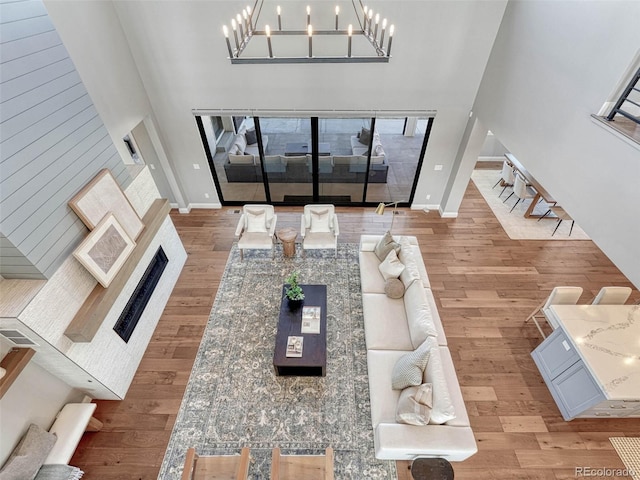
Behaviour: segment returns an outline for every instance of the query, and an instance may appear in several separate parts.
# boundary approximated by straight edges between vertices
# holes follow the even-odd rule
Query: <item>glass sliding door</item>
[[[303,204],[313,202],[313,192],[312,173],[310,168],[312,155],[311,123],[310,118],[280,117],[260,117],[255,119],[258,124],[263,139],[264,157],[262,161],[263,170],[270,194],[271,202],[276,203]]]
[[[370,131],[371,119],[367,118],[318,118],[318,153],[317,162],[319,201],[323,203],[341,204],[345,205],[362,202],[364,198],[364,189],[367,177],[367,154],[368,147],[366,135],[361,137],[361,133]]]
[[[375,121],[375,130],[372,148],[374,155],[383,157],[381,162],[379,158],[374,162],[373,158],[370,173],[375,173],[368,185],[366,197],[366,202],[407,202],[411,200],[417,183],[417,174],[422,163],[431,124],[432,118],[403,117],[399,118],[385,118],[377,117]],[[376,164],[383,166],[386,170],[386,182],[376,182],[371,180],[378,173],[375,169]]]

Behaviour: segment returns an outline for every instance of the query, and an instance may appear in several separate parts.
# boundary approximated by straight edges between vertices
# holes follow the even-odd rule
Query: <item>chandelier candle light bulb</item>
[[[339,10],[340,10],[339,6],[336,6],[335,9],[335,30],[338,30],[339,26]]]
[[[368,12],[368,8],[366,5],[364,8],[363,31],[366,31],[367,25]]]
[[[236,19],[238,26],[240,37],[244,43],[244,35],[242,23],[242,18],[240,14],[236,14]]]
[[[229,38],[229,33],[228,29],[226,25],[224,25],[223,28],[223,33],[225,37],[226,43],[228,50],[230,59],[232,57],[233,57],[232,49]]]
[[[278,5],[276,9],[277,11],[278,26],[278,30],[280,31],[282,30],[281,15],[281,7]]]
[[[246,8],[248,16],[249,24],[252,31],[253,31],[252,12],[252,10],[250,6],[248,5]]]
[[[235,42],[236,46],[236,48],[239,52],[239,43],[238,39],[236,23],[235,19],[231,19],[231,23],[234,35]]]
[[[306,7],[307,17],[307,24],[309,27],[310,23],[310,6],[308,6]]]
[[[375,17],[375,26],[374,33],[373,37],[374,41],[376,40],[378,31],[378,27],[380,18],[380,14],[378,12]]]
[[[389,33],[389,37],[387,49],[387,57],[389,57],[391,52],[392,38],[393,38],[394,30],[395,30],[394,25],[391,25],[390,28]]]
[[[307,28],[309,40],[308,39],[309,45],[309,57],[312,57],[312,36],[313,30],[311,25],[309,24]]]
[[[380,47],[383,47],[385,32],[387,24],[387,20],[385,17],[382,22],[382,26],[380,42]]]
[[[267,25],[266,24],[265,29],[267,40],[269,56],[271,58],[273,58],[273,54],[272,49],[270,29],[269,25]]]
[[[373,15],[373,11],[371,8],[368,13],[368,35],[371,35],[372,27]]]
[[[247,35],[249,35],[251,30],[246,9],[243,9],[242,13],[245,24],[246,32],[247,30]]]
[[[352,35],[353,29],[352,24],[349,24],[348,27],[348,57],[351,57],[352,51]]]

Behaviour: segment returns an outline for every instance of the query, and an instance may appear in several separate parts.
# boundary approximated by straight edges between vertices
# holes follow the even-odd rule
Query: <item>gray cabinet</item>
[[[542,342],[531,354],[564,419],[569,420],[580,416],[606,416],[604,415],[589,415],[590,410],[606,400],[604,393],[586,366],[570,340],[562,329],[557,329]]]

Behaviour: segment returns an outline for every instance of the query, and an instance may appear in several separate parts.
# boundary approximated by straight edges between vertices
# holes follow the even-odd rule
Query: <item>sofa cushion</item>
[[[366,145],[368,146],[371,140],[371,133],[370,129],[362,128],[359,136],[358,139],[361,144]]]
[[[410,285],[406,290],[403,298],[405,309],[407,322],[412,344],[414,348],[418,348],[428,337],[437,337],[437,333],[431,312],[431,308],[427,299],[425,291],[419,280]]]
[[[320,211],[310,210],[310,232],[315,233],[327,233],[331,231],[330,226],[330,215],[329,209],[325,209]]]
[[[237,134],[234,140],[234,145],[236,145],[238,155],[239,154],[244,154],[247,143],[246,138],[244,134]]]
[[[247,145],[257,144],[257,134],[255,130],[256,129],[250,129],[246,131],[245,136]]]
[[[394,299],[399,299],[403,297],[405,292],[404,284],[400,280],[396,278],[389,278],[385,283],[385,288],[384,290],[387,297]]]
[[[420,426],[428,425],[432,408],[432,384],[423,384],[419,386],[406,387],[401,393],[398,402],[396,414],[396,422]]]
[[[263,210],[258,211],[250,210],[246,210],[247,216],[247,232],[252,233],[267,233],[266,216],[266,212]]]
[[[398,241],[402,247],[398,256],[401,262],[405,264],[408,268],[405,275],[409,278],[414,278],[417,274],[422,281],[423,287],[430,287],[430,284],[426,269],[419,246],[415,241],[415,237],[401,236]],[[409,286],[405,282],[405,287]]]
[[[29,428],[11,454],[6,463],[0,471],[0,480],[32,480],[36,475],[57,440],[57,436],[44,430],[36,424],[31,424]]]
[[[382,262],[386,258],[388,254],[391,250],[395,250],[397,255],[400,249],[400,245],[395,241],[389,231],[387,231],[377,244],[374,250],[374,252],[378,258]]]
[[[423,372],[427,365],[429,358],[429,354],[432,344],[426,342],[415,350],[400,357],[394,366],[392,373],[392,389],[401,390],[409,386],[414,386],[422,384]]]
[[[433,405],[430,422],[432,424],[442,424],[450,421],[456,418],[456,412],[449,389],[440,349],[437,345],[436,340],[431,337],[425,341],[425,345],[429,345],[430,353],[426,367],[423,374],[422,383],[432,383],[433,387]],[[457,383],[457,379],[454,374],[453,381]]]
[[[414,350],[411,340],[405,314],[403,299],[391,299],[383,293],[362,294],[363,302],[363,311],[365,330],[366,349],[397,350],[403,353]]]
[[[237,154],[229,153],[228,157],[230,164],[239,165],[254,165],[254,155],[249,155]]]
[[[384,260],[379,264],[378,268],[383,277],[385,281],[391,279],[397,279],[400,275],[405,267],[399,260],[395,251],[396,250],[391,249]]]

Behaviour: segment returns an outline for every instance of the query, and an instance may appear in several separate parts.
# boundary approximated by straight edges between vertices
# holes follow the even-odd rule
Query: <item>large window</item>
[[[209,156],[217,189],[223,203],[262,202],[302,205],[309,203],[328,203],[343,205],[398,201],[411,202],[417,180],[417,175],[426,146],[432,118],[400,117],[395,118],[329,117],[233,117],[236,131],[228,138],[217,142],[214,149],[210,148],[211,136],[203,135],[203,117],[197,117],[204,143]]]

